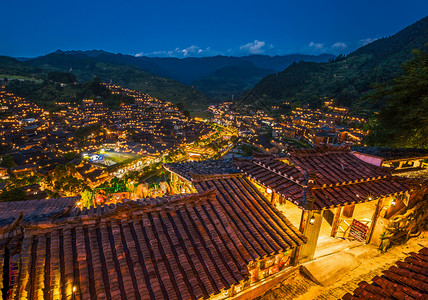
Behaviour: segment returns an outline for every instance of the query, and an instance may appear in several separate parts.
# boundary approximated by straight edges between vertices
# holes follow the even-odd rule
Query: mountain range
[[[34,58],[18,58],[0,57],[0,74],[31,76],[52,71],[72,72],[80,82],[88,81],[96,77],[106,82],[111,82],[129,88],[139,90],[152,96],[175,103],[183,102],[189,110],[206,106],[208,103],[240,96],[246,90],[250,89],[261,79],[268,74],[282,70],[295,61],[308,61],[323,62],[335,57],[328,54],[316,55],[304,55],[296,54],[280,56],[254,55],[241,57],[221,56],[179,59],[175,58],[139,57],[128,55],[110,53],[102,50],[80,51],[66,51],[58,50],[49,54]]]
[[[412,57],[412,51],[416,49],[424,49],[428,42],[428,16],[389,37],[379,39],[358,49],[346,56],[339,56],[327,63],[301,62],[295,62],[281,72],[268,75],[258,82],[249,94],[256,95],[270,104],[277,104],[285,102],[316,105],[320,105],[325,98],[334,98],[339,104],[351,107],[360,111],[378,109],[382,106],[382,103],[370,103],[364,100],[366,95],[372,88],[374,83],[380,84],[387,83],[402,72],[401,65]]]
[[[224,100],[229,98],[233,95],[240,95],[246,90],[252,87],[261,79],[268,74],[283,70],[295,61],[302,61],[325,62],[335,57],[332,55],[326,54],[316,55],[307,55],[295,54],[280,56],[254,55],[240,57],[226,56],[200,57],[191,57],[182,59],[169,57],[155,57],[137,56],[110,53],[102,50],[80,51],[66,51],[58,50],[55,52],[46,56],[27,60],[27,62],[35,66],[41,67],[47,61],[52,62],[48,67],[59,67],[64,69],[67,65],[62,62],[52,61],[54,55],[60,57],[70,55],[76,58],[96,61],[102,63],[136,67],[160,77],[171,79],[187,85],[194,86],[210,98],[217,100]],[[82,77],[77,74],[78,78]]]
[[[253,55],[240,57],[222,56],[177,59],[170,57],[150,57],[115,54],[100,50],[84,51],[56,51],[47,55],[34,58],[13,58],[0,56],[0,76],[15,75],[32,78],[47,78],[46,74],[51,71],[72,72],[80,82],[85,82],[97,77],[106,82],[111,82],[129,88],[139,90],[152,96],[175,103],[182,102],[189,110],[200,109],[215,101],[238,98],[248,101],[246,94],[263,100],[267,107],[285,102],[318,105],[326,98],[335,98],[339,104],[371,111],[380,107],[382,103],[371,103],[357,100],[365,97],[375,83],[386,83],[401,73],[401,64],[412,57],[412,50],[423,48],[428,41],[428,16],[392,36],[380,39],[368,44],[345,56],[341,55],[337,57],[327,54],[317,56],[296,54],[279,56]]]

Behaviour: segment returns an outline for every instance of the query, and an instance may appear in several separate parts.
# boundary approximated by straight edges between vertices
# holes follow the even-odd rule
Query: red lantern
[[[95,197],[95,201],[96,205],[99,205],[104,202],[104,198],[100,195],[99,195]]]

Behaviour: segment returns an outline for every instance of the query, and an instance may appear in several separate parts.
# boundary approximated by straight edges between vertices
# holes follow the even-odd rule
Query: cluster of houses
[[[217,105],[211,105],[208,110],[214,114],[212,121],[217,123],[237,127],[240,131],[240,135],[252,137],[254,146],[266,153],[278,153],[284,151],[289,147],[298,146],[286,141],[288,139],[299,139],[311,145],[317,145],[330,143],[337,144],[348,142],[354,145],[361,145],[366,133],[354,125],[367,122],[362,118],[349,116],[347,108],[335,106],[332,100],[324,102],[324,107],[320,109],[312,109],[308,107],[298,107],[292,110],[290,115],[281,115],[281,119],[279,122],[265,112],[261,110],[237,109],[236,103],[230,102],[224,102]],[[264,129],[268,125],[272,131],[271,137],[266,138],[264,135]],[[274,110],[278,109],[278,106],[273,106],[269,108]]]
[[[58,164],[65,164],[70,161],[70,157],[66,158],[66,154],[73,153],[78,155],[106,148],[135,155],[141,158],[158,159],[164,154],[179,148],[184,148],[198,139],[215,134],[215,130],[204,122],[196,120],[189,120],[183,113],[170,103],[154,98],[142,93],[110,84],[104,84],[112,93],[126,96],[134,102],[130,104],[122,103],[116,111],[108,108],[98,99],[84,99],[81,104],[60,101],[56,102],[57,108],[51,113],[40,108],[26,99],[17,96],[7,91],[5,86],[0,86],[0,106],[2,117],[0,121],[0,146],[2,154],[0,160],[5,156],[12,157],[15,164],[12,168],[0,168],[0,178],[7,179],[12,173],[18,177],[36,174],[42,176],[46,176],[52,172]],[[111,172],[107,172],[102,166],[92,164],[88,161],[77,158],[71,162],[76,166],[79,177],[93,187],[115,175]],[[43,188],[34,186],[30,189],[25,188],[29,196],[35,196],[44,197]],[[83,137],[79,136],[80,128],[96,128],[85,133]]]
[[[232,126],[238,129],[241,136],[251,136],[256,134],[258,129],[261,129],[263,125],[269,124],[270,125],[274,124],[275,119],[262,110],[252,110],[247,113],[243,113],[237,109],[237,104],[234,102],[222,102],[216,105],[210,105],[208,109],[209,112],[213,113],[212,122],[227,126]]]
[[[286,133],[288,137],[298,137],[308,142],[313,145],[318,145],[322,143],[330,143],[337,144],[347,142],[357,145],[361,144],[366,133],[360,129],[351,126],[348,124],[360,124],[366,122],[363,118],[348,116],[348,109],[343,107],[338,107],[333,105],[333,101],[325,101],[323,109],[311,109],[307,107],[293,109],[291,116],[282,116],[281,130]],[[343,124],[345,120],[347,125]]]
[[[154,98],[146,94],[111,84],[103,84],[114,94],[122,95],[133,99],[133,103],[121,103],[118,109],[108,109],[101,101],[89,99],[83,100],[83,104],[78,106],[70,103],[60,103],[64,108],[58,112],[54,112],[54,118],[65,121],[65,123],[57,129],[64,132],[72,131],[84,126],[95,124],[101,125],[107,131],[95,135],[90,143],[82,147],[75,142],[73,151],[89,151],[98,148],[102,145],[107,145],[119,151],[143,155],[152,155],[157,156],[169,149],[173,149],[178,145],[188,144],[213,130],[203,122],[198,122],[194,120],[189,121],[187,117],[171,103]]]
[[[423,182],[393,176],[390,169],[361,160],[347,147],[324,146],[311,149],[295,149],[284,155],[256,155],[249,159],[214,160],[164,164],[165,168],[170,171],[172,183],[181,194],[132,201],[82,209],[76,206],[77,198],[66,198],[0,203],[0,270],[1,296],[5,298],[58,299],[96,299],[100,298],[145,299],[206,299],[253,298],[287,278],[300,264],[314,259],[321,235],[326,233],[333,238],[339,234],[339,225],[343,220],[354,219],[344,239],[353,239],[360,243],[378,243],[382,236],[382,226],[398,212],[414,207],[423,197],[417,197],[423,189]],[[422,295],[427,292],[424,286],[414,284],[416,279],[424,283],[427,275],[419,269],[426,265],[426,249],[418,254],[414,254],[402,265],[403,273],[393,270],[371,288],[367,283],[353,295],[347,294],[345,299],[356,299],[379,293],[378,284],[385,284],[392,297],[397,286],[404,295]],[[363,223],[366,217],[370,222]]]

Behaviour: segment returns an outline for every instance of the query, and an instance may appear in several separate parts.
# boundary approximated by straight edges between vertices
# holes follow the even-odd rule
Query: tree
[[[92,192],[90,190],[86,189],[82,191],[80,195],[81,195],[82,203],[83,206],[86,207],[94,206],[94,205],[92,197]]]
[[[16,164],[14,160],[13,156],[6,154],[2,157],[2,159],[0,165],[4,167],[9,169],[14,166],[16,166]]]
[[[19,188],[13,188],[15,189],[8,190],[4,190],[0,195],[0,200],[3,201],[22,201],[27,199],[27,197],[25,191]]]
[[[184,103],[182,102],[180,102],[176,104],[176,106],[180,111],[184,111],[185,107]]]
[[[67,161],[71,161],[78,156],[77,153],[73,152],[68,152],[63,155],[64,157]]]
[[[428,148],[428,51],[415,50],[413,58],[403,65],[403,74],[392,81],[392,85],[379,87],[370,95],[371,101],[385,101],[385,106],[380,112],[371,128],[366,142],[370,145],[411,148]]]
[[[77,81],[77,80],[74,74],[67,72],[61,72],[53,71],[48,73],[48,80],[55,82],[66,83],[73,83]]]

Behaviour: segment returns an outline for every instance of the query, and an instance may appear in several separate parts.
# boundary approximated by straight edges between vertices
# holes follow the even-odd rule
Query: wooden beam
[[[304,230],[306,226],[306,223],[308,218],[309,212],[304,210],[302,210],[301,218],[300,222],[299,231],[302,233],[304,233]]]
[[[343,209],[343,213],[342,213],[344,217],[348,218],[352,218],[354,212],[355,206],[355,204],[349,204],[351,205],[346,205]]]
[[[302,233],[304,233],[304,229],[306,226],[306,222],[308,218],[308,212],[304,210],[302,210],[301,218],[299,227],[299,231]],[[301,248],[303,246],[297,246],[295,250],[292,257],[292,261],[291,262],[293,266],[295,266],[299,263],[299,259]]]
[[[366,242],[368,245],[371,241],[373,233],[373,230],[375,226],[379,216],[383,202],[384,198],[380,198],[377,203],[375,211],[372,217],[372,220],[371,225],[367,234],[366,241]]]
[[[332,225],[332,228],[330,236],[333,237],[337,236],[336,235],[337,228],[338,226],[341,213],[342,207],[338,207],[335,209],[335,213]]]

